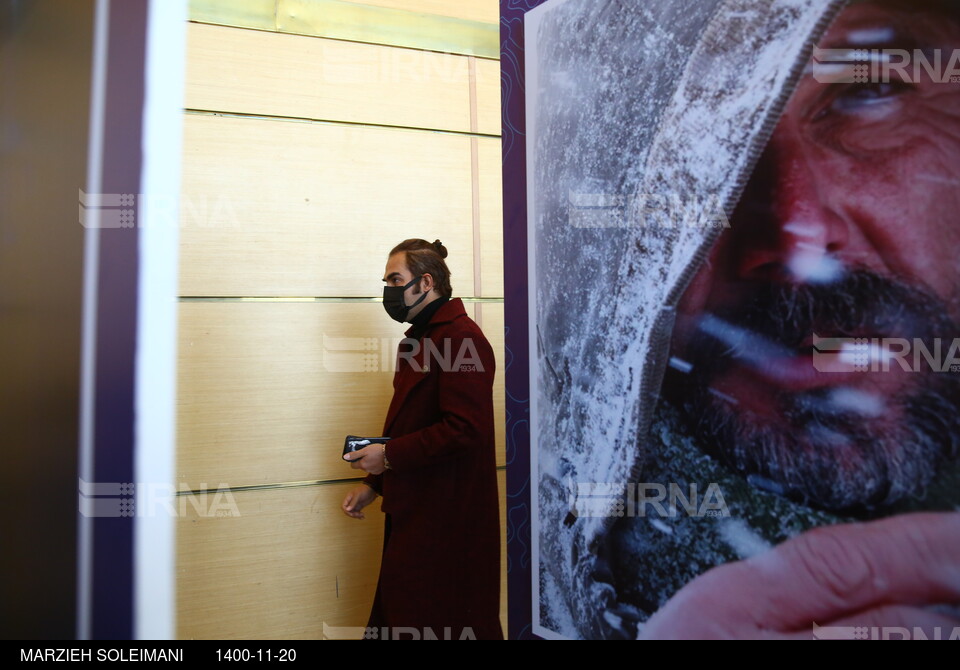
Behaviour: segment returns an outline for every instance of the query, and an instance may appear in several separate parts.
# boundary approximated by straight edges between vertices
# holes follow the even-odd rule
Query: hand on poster
[[[812,639],[815,626],[847,628],[866,636],[869,630],[895,626],[915,636],[918,627],[931,639],[949,637],[960,624],[960,565],[960,513],[903,515],[869,523],[840,525],[814,529],[754,558],[718,567],[690,582],[647,622],[640,635],[644,639],[694,639],[717,638],[746,639]]]

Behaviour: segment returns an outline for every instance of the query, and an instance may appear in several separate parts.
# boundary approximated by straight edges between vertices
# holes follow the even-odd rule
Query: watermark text
[[[695,483],[683,485],[674,482],[666,483],[587,483],[579,482],[571,493],[571,510],[578,517],[631,517],[676,518],[680,516],[695,517],[730,517],[722,491],[717,483],[710,483],[704,488]]]

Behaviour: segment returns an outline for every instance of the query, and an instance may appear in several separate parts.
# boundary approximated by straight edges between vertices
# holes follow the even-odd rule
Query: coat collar
[[[430,320],[426,327],[425,332],[440,324],[449,323],[462,316],[467,316],[461,298],[452,298],[439,308]],[[405,332],[405,337],[410,337],[414,330],[413,326]]]
[[[390,404],[384,426],[383,435],[391,435],[393,428],[393,423],[412,389],[428,377],[429,368],[417,370],[412,369],[409,365],[398,366],[393,380],[394,394]],[[428,333],[433,328],[439,325],[449,323],[459,318],[467,316],[461,299],[457,298],[450,300],[439,308],[430,320],[424,333]],[[420,363],[423,359],[423,354],[422,349],[415,358]],[[406,336],[410,337],[413,327],[407,331]]]

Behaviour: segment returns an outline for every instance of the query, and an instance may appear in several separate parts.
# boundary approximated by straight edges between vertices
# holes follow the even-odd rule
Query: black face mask
[[[403,287],[395,287],[385,286],[383,290],[383,306],[388,315],[394,320],[402,323],[406,321],[410,310],[420,304],[427,296],[427,292],[423,292],[421,296],[416,302],[409,306],[405,305],[404,295],[405,291],[420,281],[421,277],[416,277]]]

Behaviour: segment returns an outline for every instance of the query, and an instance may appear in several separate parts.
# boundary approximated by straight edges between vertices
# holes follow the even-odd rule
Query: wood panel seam
[[[366,127],[379,129],[434,133],[440,134],[462,136],[475,138],[502,139],[501,135],[496,135],[485,133],[425,127],[396,125],[392,124],[381,124],[343,120],[258,114],[189,108],[185,108],[184,113],[188,115],[283,122],[356,127]]]
[[[354,40],[329,36],[294,33],[252,26],[244,26],[221,23],[194,18],[189,19],[188,23],[226,28],[234,30],[242,30],[314,39],[335,41],[344,43],[386,47],[394,49],[400,49],[434,54],[476,58],[485,61],[500,63],[500,57],[486,56],[482,54],[468,54],[396,44],[392,44]]]
[[[321,480],[311,480],[299,482],[286,482],[233,486],[223,486],[216,488],[192,489],[183,489],[175,491],[174,496],[205,495],[229,492],[233,493],[251,491],[288,489],[343,484],[363,481],[362,477]],[[494,469],[506,471],[506,465],[499,465]]]
[[[471,154],[471,180],[473,240],[474,246],[474,295],[482,295],[481,246],[480,224],[479,149],[477,138],[472,135],[470,144]],[[468,57],[470,121],[470,129],[472,134],[476,134],[478,130],[478,99],[476,62],[473,57]],[[478,324],[482,329],[482,316],[479,309],[476,315]]]

